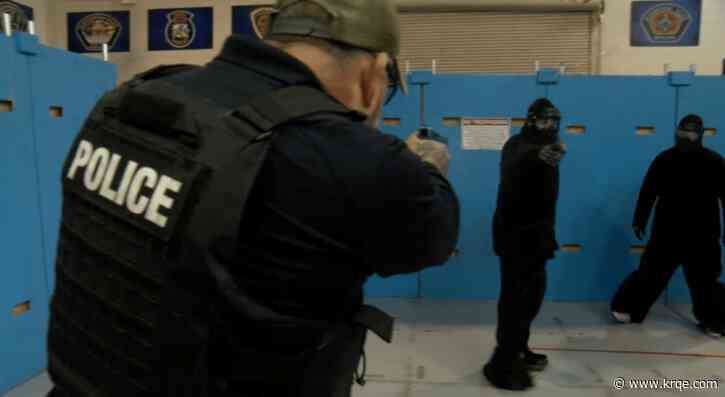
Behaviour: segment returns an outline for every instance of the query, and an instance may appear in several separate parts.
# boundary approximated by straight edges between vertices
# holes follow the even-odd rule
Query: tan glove
[[[448,146],[442,143],[428,139],[421,139],[417,132],[412,134],[407,138],[406,143],[409,149],[420,157],[422,161],[427,162],[435,166],[443,176],[447,177],[448,171],[448,165],[450,157]]]

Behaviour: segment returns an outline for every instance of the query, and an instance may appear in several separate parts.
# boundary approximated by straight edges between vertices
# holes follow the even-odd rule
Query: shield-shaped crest
[[[261,39],[266,35],[269,29],[270,19],[273,13],[276,12],[276,9],[269,7],[262,7],[256,9],[250,13],[251,24],[257,36]]]
[[[642,23],[644,30],[647,34],[652,42],[678,42],[688,30],[693,19],[688,10],[680,5],[670,3],[653,8],[642,17]]]
[[[197,29],[193,19],[195,15],[191,12],[184,10],[176,10],[169,13],[167,16],[168,21],[165,30],[166,43],[175,48],[181,49],[189,47],[196,37]]]
[[[75,31],[80,42],[87,51],[101,51],[103,44],[108,44],[109,48],[113,48],[121,34],[122,26],[120,22],[110,15],[101,13],[94,13],[84,17],[76,24]]]
[[[6,13],[10,15],[11,19],[11,27],[13,31],[27,31],[28,27],[28,17],[23,9],[17,5],[8,1],[0,1],[0,15]],[[0,17],[0,27],[3,27],[4,22]]]

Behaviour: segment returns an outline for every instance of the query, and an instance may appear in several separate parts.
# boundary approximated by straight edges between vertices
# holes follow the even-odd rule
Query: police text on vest
[[[73,180],[79,168],[86,168],[83,177],[83,184],[90,192],[97,192],[103,197],[117,205],[126,208],[132,213],[138,215],[144,214],[145,219],[163,228],[167,222],[167,217],[159,213],[161,207],[171,210],[175,200],[167,195],[168,192],[178,193],[182,186],[182,182],[162,174],[159,179],[159,172],[150,167],[142,166],[136,162],[130,160],[126,162],[119,184],[115,191],[111,186],[117,174],[119,166],[123,158],[103,147],[94,148],[90,142],[82,140],[79,144],[72,162],[68,171],[67,178]],[[141,195],[141,190],[144,186],[154,190],[150,198]]]

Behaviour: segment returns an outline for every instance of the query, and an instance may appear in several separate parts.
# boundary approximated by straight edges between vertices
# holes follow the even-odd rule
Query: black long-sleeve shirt
[[[228,266],[238,283],[252,296],[280,312],[308,318],[334,319],[362,303],[362,285],[367,277],[376,274],[384,277],[417,271],[446,262],[458,242],[459,204],[451,185],[434,167],[423,162],[398,138],[378,132],[362,124],[338,119],[326,121],[306,121],[292,122],[276,131],[269,156],[260,173],[241,229],[243,234],[239,258]],[[247,40],[233,35],[226,43],[221,54],[203,69],[174,76],[170,79],[193,92],[225,107],[235,108],[254,97],[290,85],[305,85],[322,89],[321,84],[309,68],[291,56],[258,40]]]
[[[719,154],[706,148],[692,152],[683,151],[672,147],[658,155],[650,166],[640,191],[634,216],[633,225],[644,230],[647,225],[652,208],[657,201],[654,218],[652,237],[669,241],[691,241],[718,238],[720,234],[720,203],[725,203],[725,163]]]
[[[558,248],[555,232],[556,205],[559,191],[559,167],[552,167],[539,158],[539,153],[543,146],[552,142],[541,142],[534,132],[525,127],[521,134],[514,136],[507,141],[502,150],[500,180],[493,231],[495,253],[500,256],[522,256],[549,259]]]

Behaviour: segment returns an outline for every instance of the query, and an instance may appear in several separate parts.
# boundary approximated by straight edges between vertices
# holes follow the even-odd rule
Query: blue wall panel
[[[717,132],[715,136],[706,138],[706,144],[719,150],[725,148],[725,95],[725,78],[721,77],[707,76],[700,76],[694,78],[692,85],[679,88],[678,99],[678,120],[688,114],[691,113],[699,114],[705,121],[706,128],[716,128]]]
[[[32,82],[33,112],[38,152],[37,160],[38,164],[45,247],[45,258],[48,271],[48,290],[53,291],[55,254],[60,218],[61,194],[61,171],[66,154],[82,124],[95,103],[103,93],[113,88],[115,81],[115,66],[92,58],[71,54],[65,51],[42,47],[36,55],[29,58]],[[60,106],[63,111],[61,117],[52,117],[49,110],[51,106]],[[54,73],[48,72],[51,64]]]
[[[25,55],[17,53],[15,39],[2,36],[0,40],[0,100],[13,101],[12,112],[0,112],[0,130],[3,136],[3,143],[0,148],[0,178],[3,188],[3,204],[0,210],[0,239],[3,243],[2,273],[0,277],[0,395],[19,383],[41,372],[45,365],[45,324],[48,313],[45,269],[43,265],[36,165],[32,123],[32,105],[30,93],[30,78]],[[30,301],[30,310],[18,315],[13,315],[12,310],[16,305]]]

